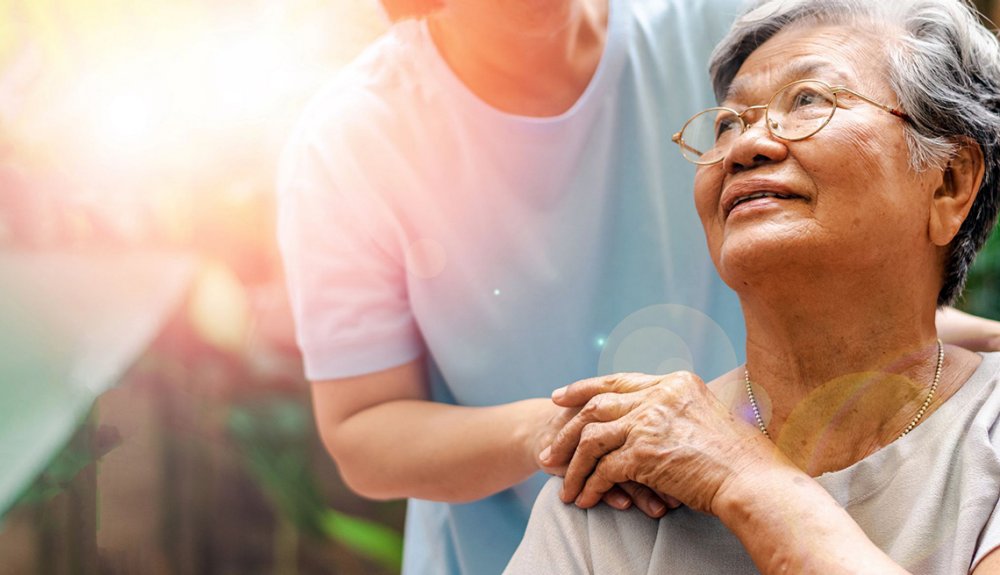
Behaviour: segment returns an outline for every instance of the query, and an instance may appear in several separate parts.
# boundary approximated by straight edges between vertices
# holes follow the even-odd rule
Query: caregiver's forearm
[[[972,315],[950,307],[943,307],[936,312],[936,325],[939,337],[946,343],[960,346],[973,351],[982,352],[1000,351],[1000,322]]]
[[[754,474],[751,478],[738,479],[721,492],[712,508],[727,527],[737,535],[763,575],[795,573],[803,575],[818,574],[903,574],[908,573],[873,544],[845,510],[816,482],[798,469],[779,467]]]
[[[547,399],[537,399],[490,407],[463,407],[418,400],[398,400],[379,404],[359,412],[339,423],[335,432],[324,437],[325,444],[337,462],[344,480],[353,490],[366,497],[380,499],[411,497],[452,502],[464,502],[484,497],[522,481],[539,469],[533,456],[535,437],[548,419],[560,410]]]

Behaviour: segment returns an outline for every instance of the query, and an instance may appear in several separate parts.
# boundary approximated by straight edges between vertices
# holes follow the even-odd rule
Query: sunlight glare
[[[105,108],[101,113],[102,138],[107,147],[117,152],[125,152],[142,148],[145,141],[149,138],[154,127],[154,103],[136,93],[126,93],[114,97],[106,103]]]

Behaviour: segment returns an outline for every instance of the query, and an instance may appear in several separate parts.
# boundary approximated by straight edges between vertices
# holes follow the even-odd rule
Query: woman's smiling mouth
[[[722,196],[722,206],[724,215],[727,219],[737,207],[769,203],[785,200],[806,200],[807,198],[788,190],[783,186],[777,185],[773,182],[767,182],[759,180],[750,180],[729,185]]]

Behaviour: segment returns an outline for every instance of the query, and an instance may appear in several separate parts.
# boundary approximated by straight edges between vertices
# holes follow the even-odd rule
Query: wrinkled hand
[[[775,448],[752,426],[735,418],[696,375],[684,371],[664,376],[622,374],[580,381],[554,394],[553,401],[565,407],[583,407],[565,426],[541,459],[549,466],[567,466],[562,494],[563,502],[575,501],[582,508],[593,507],[614,485],[630,482],[642,484],[660,494],[668,494],[698,511],[711,513],[713,501],[728,482],[756,465],[766,465]]]
[[[540,424],[536,424],[529,448],[539,469],[551,475],[561,476],[565,475],[569,459],[552,465],[542,460],[539,454],[554,441],[556,436],[582,409],[578,406],[563,407],[542,399],[546,405]],[[615,485],[602,495],[602,500],[611,507],[621,510],[629,509],[633,504],[650,517],[657,518],[663,515],[667,510],[681,505],[676,500],[656,494],[647,487],[634,482],[626,482],[620,485]]]

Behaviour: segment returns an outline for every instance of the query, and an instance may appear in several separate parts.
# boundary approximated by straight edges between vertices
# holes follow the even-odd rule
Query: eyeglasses
[[[786,141],[799,141],[813,136],[828,124],[836,111],[838,94],[850,94],[905,120],[910,117],[900,110],[880,103],[866,96],[842,86],[835,87],[815,79],[806,79],[789,83],[778,90],[765,105],[750,106],[740,113],[730,108],[722,107],[709,108],[695,115],[686,122],[679,132],[673,135],[672,141],[678,144],[685,159],[699,165],[710,165],[720,162],[726,157],[737,138],[749,129],[750,125],[744,116],[752,110],[762,110],[766,128],[771,135]]]

